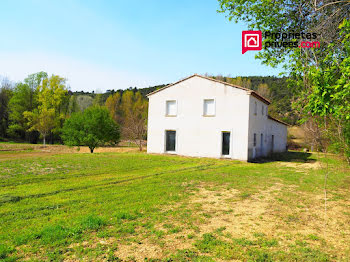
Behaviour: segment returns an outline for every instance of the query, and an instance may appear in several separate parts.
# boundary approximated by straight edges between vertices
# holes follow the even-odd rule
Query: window
[[[268,116],[268,107],[266,107],[266,116]]]
[[[215,100],[213,99],[206,99],[204,100],[203,111],[203,115],[206,116],[215,116]]]
[[[176,131],[172,131],[168,130],[166,132],[166,151],[169,152],[174,152],[176,148]]]
[[[255,102],[254,113],[254,115],[257,115],[257,102]]]
[[[166,102],[166,116],[176,116],[177,114],[177,105],[175,100],[169,100],[167,101]]]
[[[261,110],[261,114],[264,115],[264,106],[262,104]]]
[[[256,145],[256,133],[254,133],[254,137],[253,144],[254,148]]]

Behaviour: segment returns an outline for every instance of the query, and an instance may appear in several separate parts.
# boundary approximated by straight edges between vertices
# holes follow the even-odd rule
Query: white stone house
[[[149,99],[147,153],[164,153],[188,156],[238,159],[248,161],[258,157],[267,156],[273,152],[281,152],[286,151],[287,139],[287,124],[268,115],[269,100],[252,90],[199,75],[193,75],[155,91],[147,95]]]

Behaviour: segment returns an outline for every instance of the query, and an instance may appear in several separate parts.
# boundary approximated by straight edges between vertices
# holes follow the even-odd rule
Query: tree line
[[[45,143],[64,143],[71,146],[88,146],[92,152],[96,147],[108,144],[117,144],[121,138],[132,141],[142,150],[142,141],[146,139],[148,102],[146,98],[136,89],[123,90],[117,91],[111,90],[103,94],[86,93],[82,96],[80,92],[72,93],[66,83],[66,79],[57,75],[48,76],[47,72],[40,72],[29,75],[23,82],[13,83],[5,79],[1,82],[0,93],[0,140],[15,139],[32,143],[38,143],[40,139]],[[83,97],[85,104],[77,100]]]

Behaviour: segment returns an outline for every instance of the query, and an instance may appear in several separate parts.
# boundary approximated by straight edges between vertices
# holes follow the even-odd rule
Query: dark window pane
[[[222,155],[229,155],[230,147],[230,133],[228,132],[223,132],[222,135]]]
[[[176,131],[166,131],[166,151],[175,151],[176,137]]]

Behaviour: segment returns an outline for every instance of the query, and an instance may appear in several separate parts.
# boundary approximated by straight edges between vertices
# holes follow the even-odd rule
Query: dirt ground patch
[[[115,254],[120,258],[128,261],[131,253],[136,261],[142,261],[146,258],[164,258],[170,253],[180,249],[191,249],[196,239],[201,238],[203,234],[216,232],[218,230],[232,239],[254,239],[258,235],[263,235],[267,239],[276,239],[281,247],[287,249],[298,241],[309,241],[312,247],[319,248],[323,245],[328,249],[335,249],[344,254],[349,243],[350,235],[350,230],[348,226],[350,222],[350,216],[344,213],[344,208],[350,210],[350,201],[340,200],[327,202],[327,214],[324,210],[324,200],[323,195],[313,195],[302,192],[297,192],[297,187],[277,183],[272,186],[252,195],[243,195],[239,190],[223,188],[211,190],[209,186],[204,184],[199,187],[193,196],[189,199],[188,203],[197,216],[201,217],[205,214],[205,219],[197,220],[198,231],[196,232],[190,229],[186,229],[179,233],[165,236],[162,241],[163,245],[151,242],[146,239],[137,244],[133,243],[129,245],[119,245]],[[279,199],[289,193],[293,194],[292,200],[298,195],[297,201],[288,203]],[[196,235],[194,239],[187,239],[188,234]]]
[[[70,147],[62,145],[49,145],[45,146],[39,145],[14,145],[10,144],[8,145],[4,144],[0,150],[0,161],[9,159],[22,158],[27,158],[41,156],[46,156],[58,154],[84,153],[90,153],[90,149],[87,147],[80,147],[78,150],[78,147]],[[94,153],[117,152],[121,153],[126,152],[139,152],[139,149],[136,147],[99,147],[94,150]]]
[[[218,191],[208,190],[202,187],[192,200],[193,204],[200,203],[203,211],[213,215],[207,219],[205,224],[199,225],[201,233],[205,233],[212,232],[219,228],[225,228],[224,232],[228,233],[235,238],[246,238],[251,239],[255,233],[263,233],[269,238],[274,238],[279,239],[279,242],[286,247],[291,244],[296,240],[306,238],[311,235],[318,236],[324,239],[326,244],[339,250],[345,252],[344,247],[348,246],[350,237],[350,229],[347,225],[350,223],[350,219],[349,215],[345,214],[344,210],[350,210],[350,201],[344,200],[332,201],[331,193],[327,202],[327,212],[324,210],[324,195],[313,195],[299,192],[295,194],[296,187],[283,185],[277,183],[271,187],[261,191],[244,199],[239,194],[236,190],[228,190],[222,189],[218,197]],[[283,195],[289,192],[293,193],[293,196],[299,195],[299,201],[287,203],[279,200]],[[314,243],[319,246],[322,243]]]
[[[287,167],[291,167],[293,168],[305,170],[306,169],[320,169],[322,167],[320,163],[321,162],[316,161],[315,162],[307,163],[289,162],[277,162],[281,165]]]

